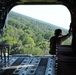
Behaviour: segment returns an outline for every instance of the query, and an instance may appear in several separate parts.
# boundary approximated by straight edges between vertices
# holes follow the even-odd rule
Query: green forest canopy
[[[49,42],[50,38],[54,35],[53,33],[55,29],[60,28],[60,27],[55,26],[55,25],[44,22],[30,17],[26,16],[23,15],[12,11],[10,11],[8,15],[8,22],[5,29],[2,39],[1,40],[0,39],[1,43],[5,44],[9,44],[10,46],[10,52],[11,56],[13,54],[29,54],[42,56],[41,55],[49,54]],[[64,43],[62,43],[67,45],[71,44],[71,38],[67,39]],[[67,32],[67,30],[62,28],[60,29],[62,29],[64,34],[68,33]]]

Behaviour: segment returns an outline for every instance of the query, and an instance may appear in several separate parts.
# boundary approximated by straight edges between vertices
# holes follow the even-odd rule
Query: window
[[[13,7],[9,13],[8,14],[8,20],[7,25],[5,31],[5,33],[3,35],[2,42],[5,41],[5,43],[9,43],[11,46],[11,50],[10,54],[26,54],[39,55],[41,55],[39,56],[48,54],[49,48],[49,42],[50,36],[51,38],[54,34],[54,30],[57,28],[61,28],[63,32],[63,34],[66,34],[68,29],[69,29],[69,26],[71,22],[71,16],[69,11],[66,6],[60,5],[19,5],[14,7]],[[69,44],[71,43],[70,39],[72,38],[69,38],[68,41],[64,42],[64,44]]]

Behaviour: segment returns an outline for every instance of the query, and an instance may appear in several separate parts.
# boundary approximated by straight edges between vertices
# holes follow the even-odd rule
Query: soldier
[[[57,45],[61,45],[63,41],[64,41],[68,38],[70,37],[71,33],[71,29],[69,29],[68,33],[66,35],[62,35],[62,30],[60,29],[56,29],[54,33],[55,36],[51,37],[50,40],[50,49],[49,53],[53,55],[56,55],[56,47]]]

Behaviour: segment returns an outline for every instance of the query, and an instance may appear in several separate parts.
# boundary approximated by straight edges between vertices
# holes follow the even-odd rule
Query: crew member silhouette
[[[68,38],[70,37],[71,33],[71,29],[69,29],[68,33],[66,35],[62,35],[62,30],[60,29],[56,29],[54,33],[55,36],[51,37],[50,40],[50,48],[49,53],[53,55],[56,55],[56,47],[57,45],[61,45],[63,41],[64,41]]]

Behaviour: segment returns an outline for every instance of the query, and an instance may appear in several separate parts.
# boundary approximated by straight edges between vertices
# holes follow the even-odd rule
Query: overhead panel
[[[22,2],[57,2],[57,0],[19,0]]]

